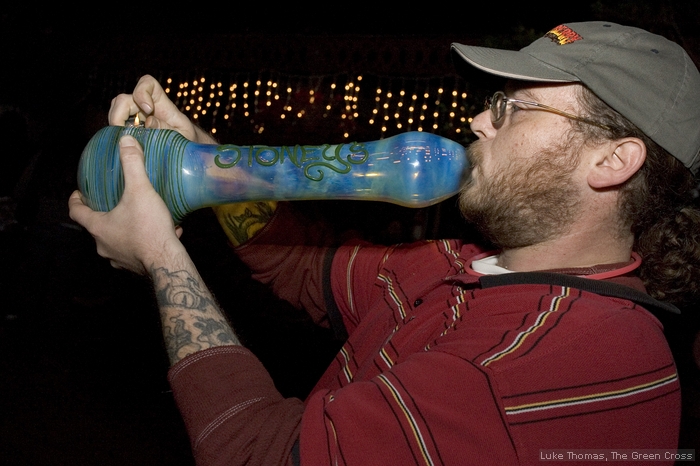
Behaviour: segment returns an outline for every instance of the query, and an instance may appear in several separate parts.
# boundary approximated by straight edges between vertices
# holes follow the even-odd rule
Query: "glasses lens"
[[[505,114],[507,103],[504,93],[499,91],[495,93],[491,99],[490,107],[492,114],[492,119],[493,123],[497,123],[501,121]]]

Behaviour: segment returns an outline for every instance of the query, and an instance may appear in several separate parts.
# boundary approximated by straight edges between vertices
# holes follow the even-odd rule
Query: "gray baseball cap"
[[[633,123],[649,137],[679,160],[695,174],[700,167],[700,73],[686,52],[676,43],[641,29],[605,22],[581,22],[557,26],[541,38],[519,51],[485,48],[454,43],[451,48],[456,55],[474,67],[487,73],[510,79],[552,83],[579,82],[585,85],[606,103]]]

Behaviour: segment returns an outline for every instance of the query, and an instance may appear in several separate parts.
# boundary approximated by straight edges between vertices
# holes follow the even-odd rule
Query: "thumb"
[[[142,147],[134,137],[125,134],[119,141],[120,159],[124,175],[124,179],[125,185],[138,185],[144,182],[150,184],[146,171],[145,164],[145,159]]]

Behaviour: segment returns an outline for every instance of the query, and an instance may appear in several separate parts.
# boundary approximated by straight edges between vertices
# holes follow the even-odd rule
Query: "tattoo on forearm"
[[[231,213],[227,212],[224,219],[225,226],[233,239],[240,245],[250,239],[257,231],[269,222],[274,213],[274,206],[266,202],[257,202],[253,204],[248,204],[240,215],[235,215]]]
[[[197,322],[192,325],[201,331],[200,335],[197,338],[198,342],[209,343],[212,347],[220,344],[233,343],[233,338],[229,331],[228,332],[229,327],[227,323],[211,318],[206,318],[196,317]]]
[[[151,271],[155,288],[156,297],[160,310],[164,337],[167,351],[172,364],[192,353],[215,346],[236,344],[240,343],[215,301],[199,277],[186,270],[171,272],[163,267]]]
[[[177,317],[170,317],[169,321],[175,325],[170,326],[168,325],[163,325],[163,331],[166,348],[170,361],[176,361],[182,358],[177,355],[184,348],[188,348],[186,355],[191,354],[202,349],[201,346],[193,342],[192,332],[188,331],[185,327],[185,321]]]
[[[153,273],[156,290],[156,299],[161,306],[172,306],[205,312],[212,307],[217,307],[199,279],[194,277],[187,271],[183,270],[181,271],[171,272],[163,268],[159,268]]]

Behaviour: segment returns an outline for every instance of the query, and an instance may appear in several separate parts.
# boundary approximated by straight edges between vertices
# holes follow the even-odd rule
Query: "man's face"
[[[580,189],[581,177],[578,173],[580,142],[574,135],[570,120],[554,113],[539,110],[516,103],[511,103],[503,120],[497,125],[492,124],[490,111],[486,111],[477,116],[471,124],[472,129],[479,139],[470,146],[468,152],[472,168],[472,179],[460,192],[460,208],[465,218],[475,223],[486,237],[497,246],[504,249],[524,247],[552,239],[566,232],[571,221],[577,213],[581,197]],[[523,87],[508,91],[508,97],[541,103],[575,114],[579,114],[576,98],[576,85]]]

